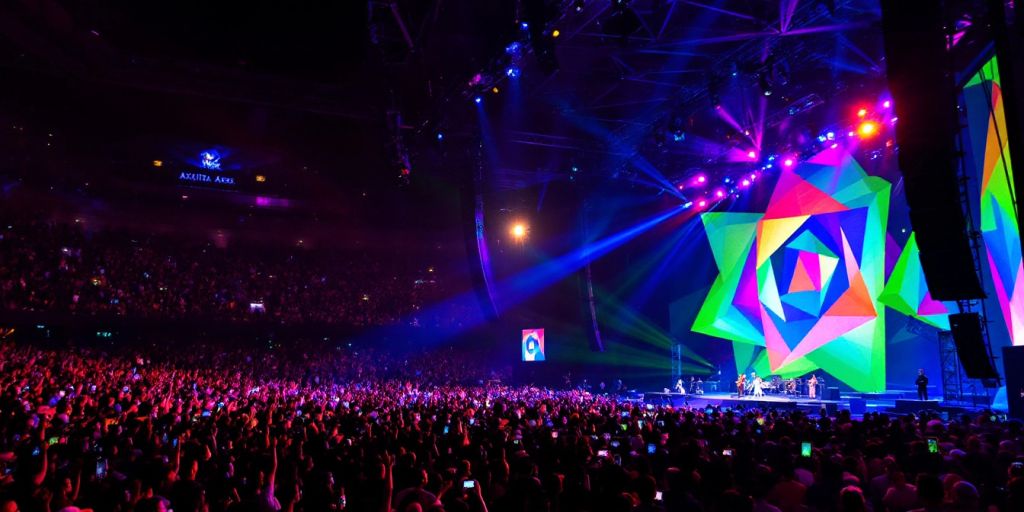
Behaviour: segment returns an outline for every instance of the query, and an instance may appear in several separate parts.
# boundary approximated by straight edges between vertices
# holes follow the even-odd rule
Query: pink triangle
[[[759,303],[755,262],[756,255],[754,251],[750,251],[749,255],[742,271],[733,301],[733,304],[745,314],[752,319],[756,319],[759,311]]]
[[[763,219],[771,219],[837,212],[849,210],[846,206],[839,202],[790,171],[782,174],[774,192],[769,206]]]
[[[917,315],[924,316],[946,314],[948,313],[948,309],[941,302],[933,300],[929,291],[926,291],[925,296],[917,309]]]
[[[822,318],[804,337],[791,353],[786,356],[784,364],[789,364],[860,326],[877,317],[874,316],[844,316]]]
[[[761,312],[762,322],[765,338],[766,347],[770,366],[773,371],[781,366],[789,352],[788,346],[776,327],[773,320],[764,307],[762,305]]]
[[[790,283],[788,292],[793,293],[805,291],[817,291],[817,289],[812,281],[807,269],[806,269],[802,260],[798,258],[792,279]]]
[[[822,286],[821,280],[820,261],[819,255],[815,253],[804,251],[799,252],[799,258],[802,262],[810,278],[815,290],[820,291]]]

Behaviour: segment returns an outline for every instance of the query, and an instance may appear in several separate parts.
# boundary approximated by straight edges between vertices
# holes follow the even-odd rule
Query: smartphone
[[[607,450],[598,450],[597,455],[597,456],[601,458],[605,458],[608,457],[609,453],[609,451]]]
[[[447,425],[445,425],[443,429],[443,434],[445,435],[449,434],[450,427]]]
[[[48,445],[51,446],[55,445],[57,444],[59,440],[58,437],[50,437],[48,440]]]
[[[514,439],[513,442],[513,444],[517,446],[520,445],[521,442],[520,439]]]
[[[620,444],[621,443],[617,440],[613,440],[612,442],[611,440],[610,446],[613,448],[619,448]]]
[[[810,442],[801,442],[801,457],[811,457],[812,453],[812,448]]]
[[[175,438],[174,440],[173,438],[172,445],[173,447],[177,447],[179,443],[177,438]]]
[[[938,453],[938,446],[937,439],[935,438],[929,438],[927,439],[928,447],[928,451],[933,454]]]
[[[469,418],[468,422],[470,426],[476,425],[475,424],[475,418]]]
[[[722,451],[722,455],[727,457],[731,457],[733,454],[733,450],[731,449],[723,449]]]
[[[96,463],[96,468],[95,473],[98,478],[105,478],[107,471],[107,463],[106,459],[99,459]]]
[[[647,446],[647,453],[650,454],[654,454],[656,451],[656,445],[653,443],[648,443]]]
[[[475,488],[475,481],[473,480],[467,480],[463,482],[463,488],[466,489],[471,489]]]
[[[630,412],[628,411],[622,411],[619,415],[623,418],[627,418],[630,416]]]
[[[626,424],[622,424],[621,423],[620,428],[622,431],[626,431],[628,429],[628,425]]]
[[[644,426],[644,420],[638,420],[638,426],[641,428],[645,427]]]
[[[655,501],[663,501],[663,495],[661,491],[656,491],[655,497]]]

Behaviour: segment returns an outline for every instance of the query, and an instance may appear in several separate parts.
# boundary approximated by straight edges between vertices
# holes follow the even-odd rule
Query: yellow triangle
[[[757,246],[757,267],[759,267],[774,253],[778,250],[787,239],[794,234],[811,215],[804,215],[802,216],[790,217],[775,219],[763,219],[758,223]]]

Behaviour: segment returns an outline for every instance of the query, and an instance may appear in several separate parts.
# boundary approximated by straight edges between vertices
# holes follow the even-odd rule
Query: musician
[[[915,382],[917,386],[918,398],[920,400],[928,400],[928,391],[927,393],[928,378],[925,374],[923,368],[919,370],[918,376]]]
[[[673,389],[675,393],[684,394],[686,393],[683,379],[680,377],[677,381]]]
[[[809,398],[817,398],[817,392],[818,380],[815,374],[812,374],[811,378],[808,381],[808,388]]]
[[[695,384],[695,394],[699,395],[703,395],[704,393],[704,385],[703,380],[699,377],[698,377]]]
[[[737,395],[740,399],[744,396],[746,384],[746,377],[744,373],[740,373],[736,382],[737,390]]]
[[[753,397],[764,397],[763,388],[763,381],[760,377],[756,375],[756,372],[752,372],[751,375],[753,391]]]

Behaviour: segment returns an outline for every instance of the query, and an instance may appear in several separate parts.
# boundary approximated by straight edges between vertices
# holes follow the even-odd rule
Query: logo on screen
[[[536,361],[545,361],[544,333],[544,329],[524,329],[522,332],[522,360],[527,362]]]

